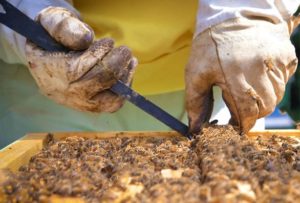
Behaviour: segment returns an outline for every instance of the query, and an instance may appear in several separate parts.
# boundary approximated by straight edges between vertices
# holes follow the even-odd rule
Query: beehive
[[[48,133],[38,133],[34,134],[29,134],[18,140],[0,151],[0,168],[8,168],[13,171],[17,171],[19,167],[26,164],[32,156],[42,149],[46,137]],[[94,138],[103,139],[115,137],[163,137],[168,138],[176,136],[181,136],[174,132],[101,132],[97,133],[79,132],[66,132],[62,133],[53,133],[54,139],[59,140],[71,136],[83,137],[88,138]],[[267,130],[265,131],[259,131],[251,132],[247,135],[251,138],[256,138],[258,135],[266,137],[269,137],[275,134],[281,136],[300,138],[300,130]],[[83,202],[83,199],[70,198],[66,198],[55,196],[51,197],[51,202]]]

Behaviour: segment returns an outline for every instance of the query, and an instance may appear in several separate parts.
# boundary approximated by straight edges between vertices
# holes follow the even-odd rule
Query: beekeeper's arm
[[[36,19],[50,34],[54,38],[59,42],[73,51],[67,53],[59,52],[48,52],[41,49],[34,44],[25,41],[26,39],[5,26],[0,24],[0,55],[1,59],[9,63],[21,63],[26,65],[34,78],[40,90],[43,94],[57,102],[82,111],[99,112],[113,112],[119,109],[123,103],[124,100],[107,90],[119,79],[129,85],[131,82],[135,67],[137,63],[130,50],[125,46],[114,48],[114,43],[112,39],[102,39],[94,41],[94,34],[92,29],[86,24],[79,20],[79,14],[67,1],[59,0],[41,0],[37,1],[27,0],[10,0],[10,2],[24,13],[33,19]]]
[[[291,17],[300,4],[300,0],[277,0],[273,1],[265,0],[238,1],[220,0],[199,0],[200,5],[197,21],[197,29],[192,48],[190,59],[186,69],[186,103],[189,119],[190,128],[192,132],[197,133],[200,131],[204,123],[209,121],[211,115],[213,104],[212,87],[216,85],[222,89],[222,96],[231,113],[230,123],[239,127],[240,131],[247,132],[254,126],[256,120],[269,114],[273,111],[275,107],[282,99],[287,81],[295,71],[297,66],[297,60],[294,48],[290,41],[290,34],[293,28],[297,23],[297,19]]]

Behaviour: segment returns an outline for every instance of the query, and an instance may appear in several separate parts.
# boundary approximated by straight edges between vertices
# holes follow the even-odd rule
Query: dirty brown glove
[[[108,90],[118,78],[129,85],[131,83],[134,71],[137,63],[130,50],[125,45],[114,49],[114,43],[112,39],[103,39],[93,42],[94,34],[90,27],[78,19],[76,15],[63,8],[55,7],[50,7],[41,11],[36,20],[49,32],[52,37],[65,46],[75,51],[71,51],[67,53],[61,52],[48,52],[41,49],[31,42],[27,42],[26,47],[26,55],[28,62],[30,71],[42,93],[57,102],[82,111],[99,112],[113,112],[119,109],[123,103],[123,99],[117,96]]]
[[[219,86],[222,90],[222,96],[231,113],[230,123],[239,127],[241,132],[248,132],[254,125],[256,120],[267,115],[273,111],[275,107],[282,99],[287,81],[296,70],[297,62],[294,48],[289,39],[289,31],[286,23],[274,24],[268,21],[244,19],[240,18],[227,21],[212,27],[201,33],[194,39],[190,59],[186,69],[186,106],[189,118],[190,129],[193,133],[197,133],[201,130],[202,124],[209,121],[213,106],[213,101],[212,86]]]

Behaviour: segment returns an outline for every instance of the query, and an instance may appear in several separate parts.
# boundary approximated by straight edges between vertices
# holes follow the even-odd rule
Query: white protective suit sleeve
[[[280,23],[278,22],[288,21],[297,9],[300,4],[300,0],[242,0],[199,0],[199,7],[198,11],[197,20],[196,31],[194,36],[196,36],[203,31],[209,27],[216,25],[230,19],[242,17],[249,18],[263,18],[274,23]]]
[[[25,38],[4,25],[0,24],[0,58],[8,63],[19,63],[27,65],[27,61],[25,57],[25,42],[26,42]],[[62,0],[7,0],[9,2],[31,18],[34,19],[41,10],[49,6],[63,7],[75,13],[79,14],[72,6],[69,2]],[[0,10],[1,13],[1,7]]]

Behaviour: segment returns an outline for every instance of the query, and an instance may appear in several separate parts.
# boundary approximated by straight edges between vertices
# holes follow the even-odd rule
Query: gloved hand
[[[90,27],[78,19],[76,15],[63,8],[57,7],[48,7],[40,12],[37,19],[45,29],[49,32],[52,37],[65,46],[75,51],[71,51],[67,53],[59,52],[48,52],[41,49],[31,42],[26,42],[26,55],[28,62],[30,71],[42,93],[57,102],[82,111],[99,112],[113,112],[119,109],[123,103],[123,99],[108,90],[118,78],[130,86],[137,61],[128,48],[123,46],[114,49],[114,43],[112,39],[103,39],[93,42],[94,34]]]
[[[240,127],[240,131],[247,133],[254,125],[256,120],[271,113],[282,98],[285,90],[285,86],[288,80],[295,71],[297,66],[297,60],[294,48],[289,39],[289,31],[286,23],[282,23],[274,24],[268,21],[240,18],[236,18],[214,26],[201,33],[194,39],[190,59],[186,69],[186,107],[188,112],[190,128],[191,132],[198,133],[204,123],[209,121],[212,112],[213,102],[212,87],[216,85],[222,89],[222,96],[231,113],[230,123]]]

